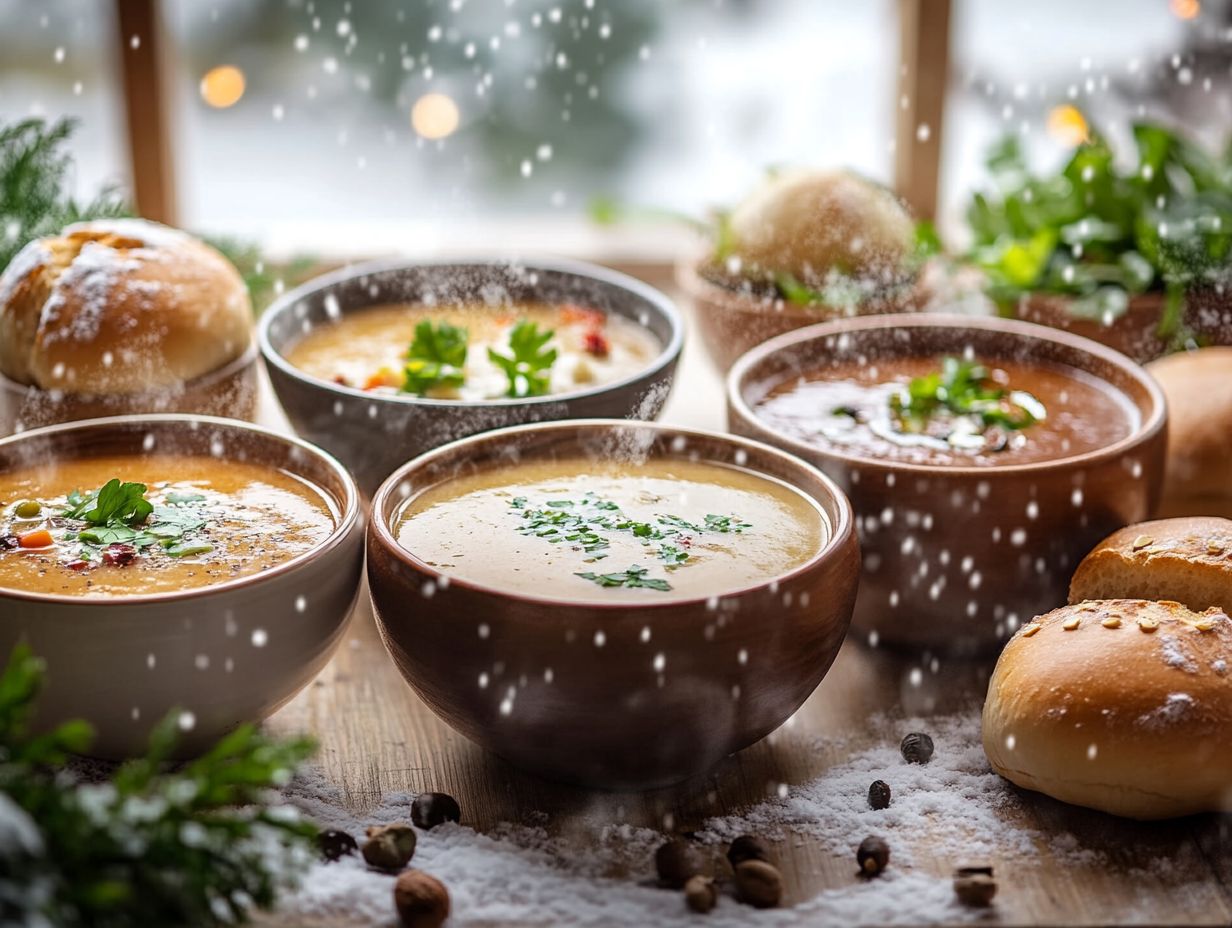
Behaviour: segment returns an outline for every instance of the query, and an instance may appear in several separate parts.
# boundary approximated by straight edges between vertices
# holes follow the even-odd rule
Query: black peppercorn
[[[427,830],[446,822],[460,822],[461,812],[458,802],[449,794],[434,792],[420,793],[413,801],[411,809],[411,820],[415,826]]]
[[[732,841],[726,856],[733,868],[747,860],[772,861],[769,849],[763,840],[753,835],[741,835]]]
[[[335,861],[344,856],[351,855],[358,851],[358,843],[351,835],[343,831],[331,829],[320,831],[317,837],[318,848],[323,858],[328,861]]]
[[[658,877],[663,885],[673,888],[681,888],[693,876],[698,874],[704,869],[702,857],[694,846],[683,840],[675,839],[665,843],[658,848],[655,854],[655,864]]]
[[[934,743],[929,735],[918,732],[913,732],[906,735],[901,742],[900,749],[903,757],[908,763],[927,764],[930,760],[934,751]]]
[[[890,806],[892,793],[889,784],[881,780],[876,780],[870,786],[868,792],[868,802],[870,807],[875,810],[882,810]]]
[[[888,845],[883,839],[873,836],[869,836],[862,841],[857,851],[857,861],[859,865],[861,874],[868,876],[875,876],[880,874],[888,864],[890,857],[890,850]]]

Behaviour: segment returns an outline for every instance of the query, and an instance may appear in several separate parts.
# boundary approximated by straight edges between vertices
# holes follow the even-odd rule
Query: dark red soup
[[[1003,466],[1064,458],[1105,447],[1131,435],[1138,425],[1139,413],[1126,396],[1087,373],[1061,365],[942,357],[912,358],[906,356],[871,363],[839,362],[777,385],[755,408],[759,418],[772,428],[805,443],[858,456],[938,466]]]

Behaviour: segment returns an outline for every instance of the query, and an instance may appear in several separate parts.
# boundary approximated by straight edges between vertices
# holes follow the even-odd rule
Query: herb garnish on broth
[[[503,370],[508,378],[509,384],[506,395],[512,398],[520,398],[545,395],[550,391],[550,373],[558,354],[556,348],[543,349],[556,333],[554,329],[540,330],[537,323],[523,319],[516,324],[510,333],[509,348],[511,353],[508,357],[489,347],[488,354],[490,361]]]
[[[523,520],[516,530],[521,534],[568,546],[583,553],[585,562],[593,562],[608,557],[612,533],[627,533],[649,548],[669,573],[686,565],[693,556],[688,550],[695,536],[711,533],[727,534],[744,532],[753,526],[736,515],[706,514],[701,525],[671,514],[656,514],[654,523],[630,519],[621,511],[619,504],[588,491],[581,499],[547,499],[541,507],[535,506],[524,496],[513,497],[508,504]],[[577,571],[574,575],[605,587],[647,588],[666,592],[673,589],[667,580],[649,577],[647,568],[634,565],[624,572],[601,574]]]
[[[893,428],[901,434],[926,436],[943,440],[956,447],[997,449],[998,445],[1004,446],[1004,432],[1020,431],[1046,418],[1047,413],[1043,405],[1030,393],[1006,388],[993,379],[986,367],[979,363],[948,356],[943,358],[941,369],[912,379],[904,388],[890,395],[888,402]],[[832,411],[837,415],[851,415],[852,411],[843,406]]]
[[[426,318],[416,325],[414,339],[407,352],[407,362],[404,368],[403,392],[422,395],[435,387],[458,388],[466,382],[465,367],[469,334],[467,329],[444,322],[436,324]]]
[[[138,553],[157,545],[167,556],[178,558],[211,552],[214,545],[194,535],[207,524],[207,518],[190,504],[206,500],[202,494],[168,493],[163,506],[156,506],[144,497],[149,487],[142,483],[126,482],[113,478],[98,490],[86,494],[76,489],[69,494],[61,518],[69,522],[80,521],[85,525],[74,532],[74,527],[66,524],[63,541],[79,541],[80,547],[71,566],[105,563],[121,566],[130,562]]]

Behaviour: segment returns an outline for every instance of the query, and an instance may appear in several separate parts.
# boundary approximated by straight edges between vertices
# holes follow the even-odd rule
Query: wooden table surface
[[[485,753],[437,719],[402,680],[378,639],[366,590],[362,593],[344,644],[316,681],[266,723],[274,732],[311,732],[322,744],[317,760],[356,812],[375,805],[386,792],[440,790],[459,798],[468,825],[484,832],[503,822],[527,822],[532,814],[554,832],[592,827],[595,807],[620,808],[620,822],[661,829],[667,820],[679,831],[695,830],[709,816],[733,814],[766,798],[768,784],[803,784],[860,751],[887,741],[884,717],[977,712],[990,667],[954,661],[934,665],[918,656],[893,655],[849,640],[824,681],[787,728],[724,761],[712,774],[672,788],[637,794],[599,794],[534,778]],[[1215,816],[1149,824],[1132,823],[1025,794],[1023,824],[1045,834],[1071,832],[1082,846],[1106,851],[1103,859],[1077,864],[1071,855],[1057,860],[1044,845],[1034,866],[993,859],[999,878],[998,904],[987,920],[997,924],[1232,924],[1232,824]],[[695,341],[689,339],[663,421],[700,428],[723,429],[722,384]],[[853,863],[807,838],[793,841],[778,856],[787,886],[785,906],[855,881]],[[1188,873],[1181,893],[1165,868],[1147,866],[1155,860],[1184,860]],[[940,854],[918,864],[942,879],[950,875],[955,862]],[[263,417],[267,423],[286,427],[277,406],[266,396]]]

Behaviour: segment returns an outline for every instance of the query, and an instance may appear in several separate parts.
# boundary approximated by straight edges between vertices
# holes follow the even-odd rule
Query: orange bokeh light
[[[245,92],[246,82],[243,72],[237,67],[230,65],[221,65],[210,70],[203,77],[200,84],[200,92],[203,99],[209,106],[217,108],[228,108],[238,102]]]
[[[1049,113],[1047,119],[1047,132],[1054,138],[1068,146],[1077,146],[1089,140],[1089,125],[1083,113],[1076,106],[1065,104],[1053,108]]]
[[[422,95],[414,104],[411,113],[411,121],[414,131],[423,138],[433,140],[446,138],[457,129],[460,121],[460,114],[456,103],[447,95],[437,92]]]
[[[1179,18],[1185,20],[1190,20],[1195,18],[1200,13],[1201,7],[1200,0],[1170,0],[1170,8],[1172,13]]]

